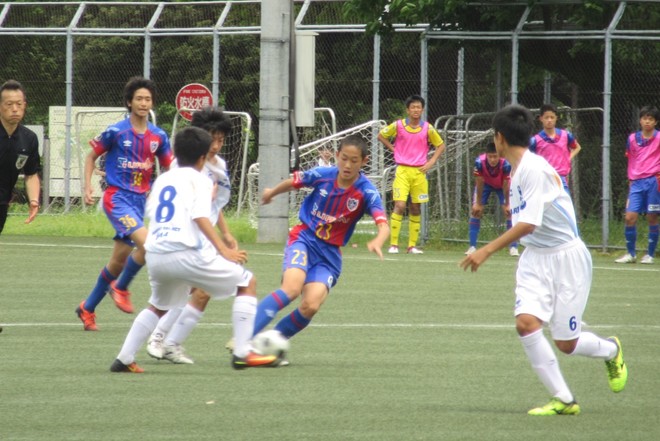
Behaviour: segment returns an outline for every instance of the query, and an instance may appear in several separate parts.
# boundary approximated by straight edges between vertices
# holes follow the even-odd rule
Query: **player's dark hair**
[[[0,97],[1,99],[1,94],[4,90],[21,91],[23,94],[24,100],[27,101],[26,92],[24,88],[21,83],[15,80],[11,79],[9,80],[8,80],[0,86]]]
[[[424,98],[422,96],[418,95],[412,95],[407,98],[405,102],[406,108],[408,108],[412,103],[417,102],[421,103],[421,104],[424,109],[426,103]]]
[[[361,136],[355,135],[351,135],[341,140],[341,141],[338,147],[338,152],[340,152],[344,146],[356,146],[360,151],[362,159],[363,158],[367,157],[369,153],[368,146],[365,140]]]
[[[194,166],[200,157],[205,157],[209,152],[212,141],[212,137],[210,133],[198,127],[187,127],[175,134],[174,145],[174,154],[177,160],[179,166],[183,167],[188,166]]]
[[[495,143],[491,141],[487,143],[485,151],[489,154],[496,153],[497,153]]]
[[[531,135],[534,129],[534,119],[530,111],[525,107],[518,105],[510,105],[505,107],[496,113],[493,119],[492,124],[495,133],[501,133],[510,146],[528,146]]]
[[[555,113],[553,114],[558,115],[558,111],[556,106],[548,103],[549,104],[543,104],[540,108],[539,112],[539,116],[540,116],[549,111]]]
[[[654,118],[656,121],[660,121],[660,111],[654,106],[645,106],[640,109],[639,116],[640,119],[645,116],[649,116]]]
[[[232,127],[231,121],[229,117],[223,113],[223,111],[216,107],[207,106],[195,112],[192,115],[191,125],[205,130],[212,134],[222,133],[226,137],[231,133]]]
[[[151,94],[152,101],[155,103],[156,99],[156,86],[154,81],[141,77],[137,76],[129,79],[127,83],[124,88],[123,94],[124,98],[124,103],[128,110],[131,111],[130,104],[133,99],[135,92],[139,89],[144,88],[148,90]]]

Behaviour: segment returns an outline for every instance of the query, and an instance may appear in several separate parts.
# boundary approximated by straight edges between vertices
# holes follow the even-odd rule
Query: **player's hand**
[[[483,215],[484,206],[480,204],[473,204],[471,212],[472,217],[479,218]]]
[[[459,262],[459,266],[465,271],[470,267],[471,272],[476,272],[481,264],[485,262],[489,256],[489,255],[483,248],[479,248],[473,253],[469,255],[464,258]]]
[[[509,205],[506,205],[504,208],[505,215],[508,219],[511,215],[511,209]]]
[[[273,197],[272,190],[274,190],[270,188],[266,188],[263,193],[262,196],[262,200],[261,198],[262,205],[266,205],[270,203]]]
[[[85,204],[89,205],[93,205],[94,203],[93,190],[91,186],[86,186],[85,190],[84,199]]]
[[[243,250],[232,249],[224,250],[222,254],[224,258],[240,265],[246,264],[248,260],[247,257],[247,251]]]
[[[381,244],[376,244],[374,240],[367,242],[367,248],[369,252],[372,252],[379,256],[379,260],[384,260],[382,251]]]
[[[29,204],[29,212],[28,217],[25,221],[25,225],[30,223],[34,220],[38,213],[39,207],[39,203],[36,201],[31,201]]]

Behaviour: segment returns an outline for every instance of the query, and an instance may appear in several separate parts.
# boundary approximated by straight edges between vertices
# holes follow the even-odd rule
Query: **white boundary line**
[[[55,248],[103,249],[111,250],[113,246],[107,245],[90,245],[68,244],[27,243],[17,242],[6,243],[0,242],[0,246],[18,246],[25,247],[30,246],[34,247]],[[655,272],[660,272],[660,269],[649,267],[640,268],[636,265],[628,265],[617,264],[615,267],[613,262],[613,266],[594,266],[593,270],[622,271]],[[415,256],[414,262],[418,264],[423,264],[427,263],[432,264],[453,264],[458,265],[459,260],[452,260],[432,258],[427,258],[423,256]],[[378,260],[377,256],[348,256],[344,254],[344,259],[353,260]],[[262,256],[283,256],[283,253],[269,253],[265,252],[251,251],[251,254]],[[385,257],[384,261],[404,261],[407,263],[412,263],[413,259],[390,257]],[[498,262],[497,265],[502,265],[502,262]],[[511,259],[512,264],[515,261]],[[493,265],[492,262],[489,266]]]

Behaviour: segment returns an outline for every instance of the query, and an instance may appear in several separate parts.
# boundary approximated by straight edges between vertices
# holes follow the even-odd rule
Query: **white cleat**
[[[653,264],[654,262],[654,257],[651,256],[647,254],[648,255],[643,256],[640,261],[641,264]]]
[[[476,247],[472,246],[470,246],[466,252],[464,253],[467,257],[468,256],[472,254],[476,251]]]
[[[418,247],[412,246],[407,248],[407,254],[422,254],[424,253],[423,250],[416,248]]]
[[[398,246],[394,245],[393,245],[389,247],[388,252],[390,254],[398,254],[399,252]]]
[[[194,364],[194,361],[186,355],[181,345],[164,345],[163,359],[165,359],[173,363],[178,364]]]
[[[163,345],[164,335],[161,333],[155,333],[150,336],[148,341],[146,350],[147,350],[148,355],[156,359],[163,359],[164,350]]]
[[[519,255],[520,255],[518,250],[517,247],[510,247],[509,251],[509,255],[513,257],[519,257]]]
[[[615,263],[620,263],[624,264],[629,263],[635,263],[636,261],[636,257],[628,253],[626,253],[626,254],[619,258],[615,260]]]

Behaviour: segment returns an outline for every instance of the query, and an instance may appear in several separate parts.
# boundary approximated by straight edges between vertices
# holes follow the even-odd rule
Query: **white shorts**
[[[538,318],[548,325],[554,340],[571,340],[580,337],[582,318],[589,295],[592,278],[592,261],[590,253],[580,238],[571,242],[558,247],[550,248],[527,247],[520,257],[516,277],[517,284],[515,289],[516,299],[514,315],[529,314]]]
[[[223,299],[235,295],[238,287],[247,287],[253,276],[251,272],[240,265],[225,259],[220,255],[209,253],[203,254],[196,250],[188,250],[162,254],[146,252],[146,259],[152,293],[148,303],[161,310],[167,310],[185,305],[191,288],[195,287],[203,290],[215,299]]]

